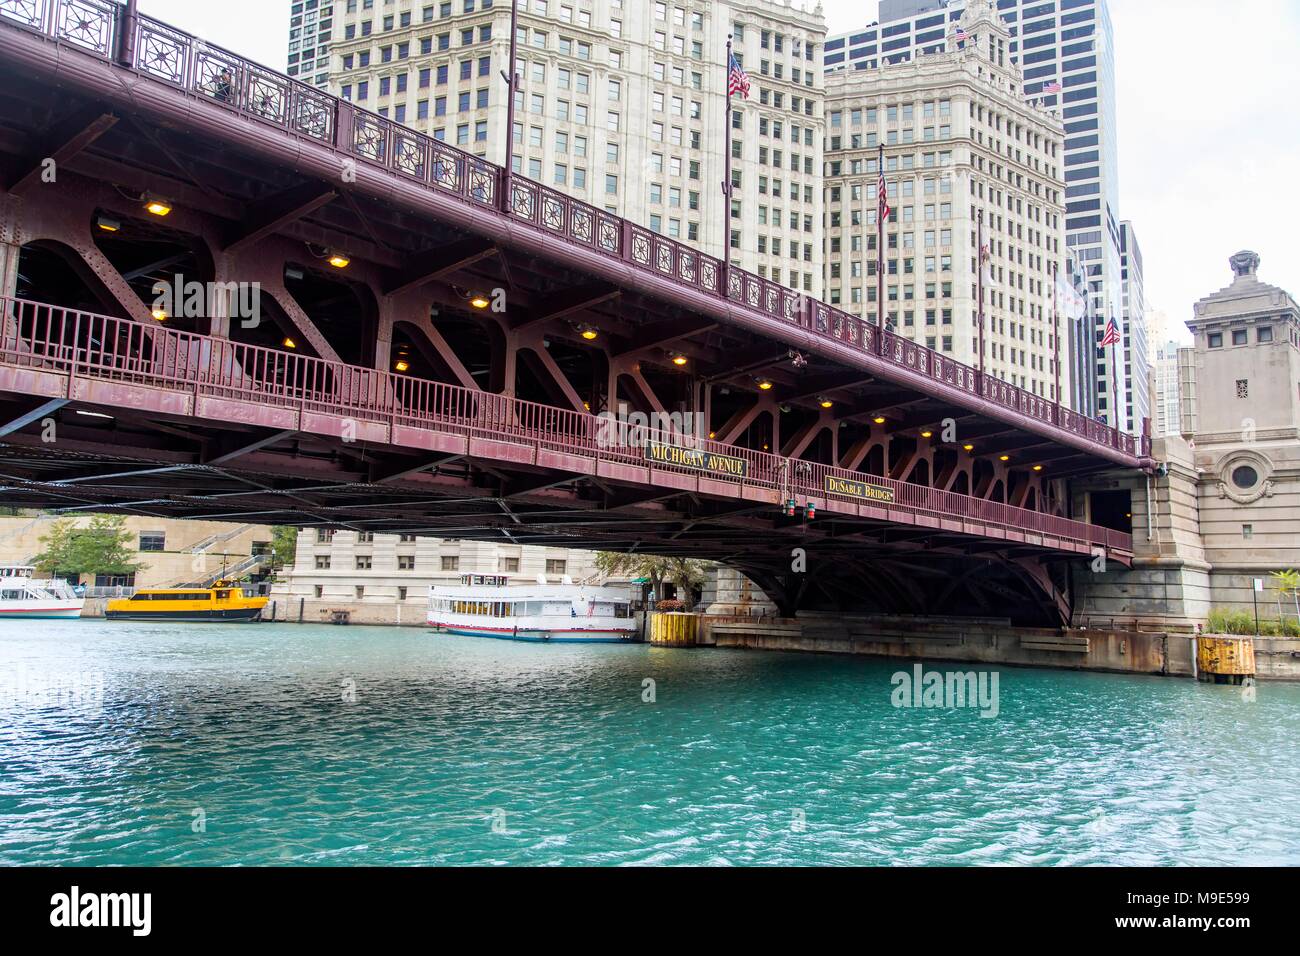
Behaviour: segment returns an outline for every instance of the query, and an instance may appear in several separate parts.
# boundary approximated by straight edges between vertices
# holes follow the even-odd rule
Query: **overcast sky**
[[[1189,317],[1195,300],[1229,283],[1228,256],[1249,247],[1262,256],[1261,278],[1300,296],[1300,192],[1292,180],[1300,163],[1300,124],[1294,99],[1300,89],[1300,3],[1292,0],[1109,0],[1115,30],[1119,119],[1120,217],[1133,221],[1144,256],[1148,307],[1166,313],[1176,327]],[[141,10],[273,67],[283,68],[286,56],[289,0],[223,0],[214,4],[189,0],[140,0]],[[831,33],[861,27],[876,17],[874,0],[822,0]]]

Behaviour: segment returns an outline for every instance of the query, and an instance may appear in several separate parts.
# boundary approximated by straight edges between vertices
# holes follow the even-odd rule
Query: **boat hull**
[[[428,624],[438,632],[463,636],[536,643],[570,643],[574,644],[603,643],[616,644],[633,642],[636,637],[635,631],[564,629],[508,629],[449,624],[430,620]]]
[[[77,619],[82,615],[82,605],[57,604],[46,607],[0,608],[0,621],[15,620]]]
[[[111,621],[123,621],[146,622],[150,621],[200,623],[234,623],[255,621],[260,617],[263,608],[253,608],[223,609],[212,610],[141,611],[106,611],[105,618]]]

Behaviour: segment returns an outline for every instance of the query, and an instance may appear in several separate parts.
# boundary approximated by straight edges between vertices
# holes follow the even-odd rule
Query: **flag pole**
[[[1054,374],[1055,372],[1054,399],[1057,407],[1056,424],[1060,425],[1060,417],[1059,410],[1062,404],[1061,383],[1061,357],[1060,324],[1058,296],[1059,276],[1059,262],[1053,261],[1052,305],[1053,325]]]
[[[509,64],[501,73],[507,84],[508,93],[506,122],[505,153],[503,160],[502,194],[499,198],[500,208],[505,212],[510,212],[511,204],[510,195],[513,164],[513,130],[515,118],[515,108],[516,92],[519,87],[517,69],[518,0],[512,0],[511,5]]]
[[[877,267],[877,302],[878,308],[877,337],[878,354],[885,355],[885,283],[884,279],[885,263],[885,203],[882,196],[877,194],[877,216],[878,224],[877,249],[878,254]],[[884,178],[885,168],[883,143],[880,143],[878,155],[878,172],[880,188],[884,189]]]
[[[977,211],[977,289],[979,360],[979,393],[983,395],[985,371],[985,328],[983,272],[984,268],[983,209]]]
[[[1116,435],[1116,447],[1119,447],[1121,424],[1121,419],[1119,399],[1119,368],[1118,345],[1122,335],[1118,329],[1118,323],[1116,323],[1117,335],[1116,341],[1112,343],[1112,363],[1114,367],[1113,375],[1114,411],[1114,424]]]
[[[729,273],[731,261],[730,230],[730,198],[732,189],[731,122],[731,66],[733,51],[732,35],[728,34],[724,70],[726,94],[724,120],[724,138],[725,174],[722,186],[724,201],[723,223],[724,265],[722,275],[722,296],[729,297]]]

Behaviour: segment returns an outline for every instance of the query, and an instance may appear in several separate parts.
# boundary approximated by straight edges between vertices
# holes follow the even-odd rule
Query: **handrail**
[[[0,365],[145,386],[179,389],[192,394],[335,415],[355,421],[457,434],[469,438],[527,444],[536,449],[632,465],[647,466],[647,449],[651,444],[681,446],[744,461],[735,474],[707,473],[711,480],[793,494],[811,501],[853,503],[862,497],[829,490],[831,478],[865,483],[889,491],[892,509],[942,518],[970,520],[1131,552],[1132,535],[1053,515],[842,468],[795,459],[656,428],[629,428],[627,423],[507,396],[299,354],[16,298],[0,298]],[[656,469],[699,474],[697,469],[654,461]]]
[[[132,57],[132,69],[192,96],[203,96],[233,112],[310,139],[353,158],[474,206],[501,212],[500,192],[506,179],[501,167],[144,15],[137,16],[132,43],[124,43],[122,5],[111,0],[0,0],[0,22],[32,30],[112,63],[125,51]],[[882,342],[874,319],[858,316],[734,266],[632,222],[516,174],[509,177],[510,192],[504,213],[541,231],[727,303],[798,328],[828,343],[842,344],[873,355],[910,375],[919,375],[1081,438],[1089,443],[1136,458],[1150,456],[1150,436],[1139,439],[886,330]]]

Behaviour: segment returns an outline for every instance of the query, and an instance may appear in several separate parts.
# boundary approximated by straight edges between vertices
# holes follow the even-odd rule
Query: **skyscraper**
[[[1123,355],[1124,359],[1123,380],[1126,384],[1126,393],[1121,397],[1126,417],[1135,430],[1140,430],[1144,419],[1151,417],[1151,398],[1149,390],[1150,359],[1149,354],[1150,331],[1147,323],[1143,273],[1143,259],[1136,233],[1131,222],[1124,220],[1121,224],[1121,256]]]
[[[1010,48],[1023,74],[1024,93],[1059,111],[1065,130],[1066,231],[1068,244],[1085,275],[1098,341],[1108,319],[1113,316],[1123,329],[1121,274],[1121,230],[1119,217],[1114,46],[1107,0],[997,0],[997,12],[1014,35]],[[895,64],[957,47],[954,31],[968,0],[881,0],[879,23],[827,39],[825,59],[827,72],[875,69],[882,59]],[[1100,392],[1101,387],[1114,388],[1108,379],[1098,383],[1097,410],[1111,420],[1114,398]],[[1133,378],[1146,382],[1146,370],[1132,361],[1121,362],[1120,401],[1130,392],[1124,377],[1125,366],[1133,366]],[[1121,413],[1121,427],[1140,433],[1141,422],[1132,423]],[[1098,352],[1093,366],[1110,358]],[[970,0],[985,6],[989,0]]]
[[[1158,438],[1180,434],[1179,343],[1171,339],[1159,347],[1152,362],[1154,383],[1153,436]]]
[[[1060,325],[1062,366],[1059,382],[1055,362],[1058,332],[1053,323],[1054,268],[1064,263],[1063,127],[1060,118],[1026,100],[1006,49],[1011,35],[991,10],[970,9],[960,23],[970,41],[928,59],[827,76],[828,301],[873,319],[883,290],[885,319],[897,332],[1040,396],[1073,407],[1066,319]],[[877,210],[878,150],[882,148],[890,216],[885,231],[885,281],[878,281]]]
[[[288,51],[288,74],[299,78],[304,82],[322,89],[328,86],[330,68],[329,49],[333,38],[334,0],[293,0],[290,12],[290,33]]]
[[[728,239],[736,265],[821,298],[823,277],[823,15],[782,0],[731,0],[713,3],[660,0],[519,0],[516,67],[520,80],[508,158],[505,69],[510,49],[510,4],[501,0],[435,0],[382,4],[369,0],[337,0],[330,87],[344,98],[499,164],[509,161],[516,172],[722,258]],[[751,84],[749,99],[731,99],[732,192],[729,210],[722,194],[726,163],[727,82],[726,47],[728,35]]]

